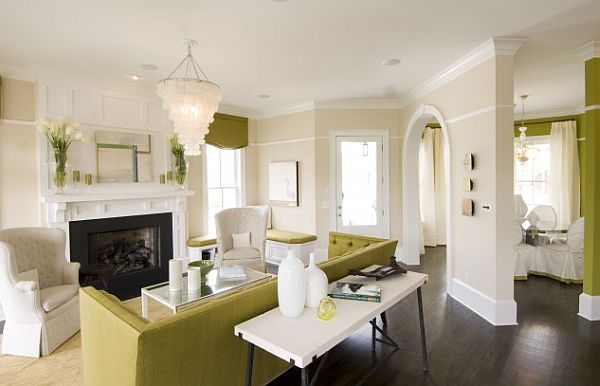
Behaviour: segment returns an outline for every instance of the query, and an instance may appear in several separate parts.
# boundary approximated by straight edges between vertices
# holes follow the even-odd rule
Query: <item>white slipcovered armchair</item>
[[[566,243],[551,243],[536,247],[535,267],[533,269],[537,272],[567,283],[580,283],[583,279],[583,259],[584,237],[584,218],[582,217],[573,222],[569,228],[566,239]]]
[[[515,263],[514,280],[526,280],[535,258],[535,249],[533,246],[523,243],[523,229],[520,220],[515,219],[513,223],[513,235],[514,253]]]
[[[0,230],[0,300],[6,319],[2,344],[2,353],[32,357],[47,356],[79,330],[79,263],[70,263],[65,260],[65,232],[59,229],[47,228],[15,228]]]
[[[266,267],[264,261],[268,212],[267,208],[251,207],[237,208],[226,209],[215,214],[215,219],[217,242],[217,251],[216,266],[228,266],[235,265],[244,266],[258,271],[265,272]],[[233,235],[245,234],[249,232],[249,244],[234,245]]]

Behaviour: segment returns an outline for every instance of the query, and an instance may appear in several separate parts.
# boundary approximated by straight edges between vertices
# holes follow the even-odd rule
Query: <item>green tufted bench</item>
[[[267,239],[265,257],[266,262],[271,264],[278,265],[287,255],[288,251],[293,251],[307,266],[310,253],[314,251],[315,242],[317,238],[315,235],[297,232],[288,231],[276,229],[268,229],[266,239]]]
[[[275,229],[268,229],[266,236],[266,254],[265,258],[267,262],[278,265],[281,260],[286,257],[288,250],[294,250],[308,265],[308,257],[310,252],[314,251],[314,243],[317,239],[316,235]],[[187,243],[188,247],[188,254],[191,261],[201,259],[202,250],[210,250],[211,254],[211,259],[214,259],[215,250],[217,242],[215,235],[205,235],[203,236],[197,236],[189,238]]]
[[[202,236],[197,236],[189,238],[187,243],[188,249],[188,255],[191,261],[198,260],[202,260],[202,251],[206,250],[210,251],[211,256],[210,260],[214,260],[217,241],[216,236],[212,235],[206,235]]]

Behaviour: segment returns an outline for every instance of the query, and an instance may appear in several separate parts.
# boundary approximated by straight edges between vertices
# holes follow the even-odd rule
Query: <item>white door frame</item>
[[[452,156],[451,140],[446,123],[440,111],[435,107],[428,105],[421,105],[414,113],[409,122],[404,139],[402,158],[403,213],[403,252],[406,264],[415,265],[420,265],[419,243],[420,233],[419,228],[420,224],[419,195],[419,173],[418,162],[420,141],[426,126],[432,119],[436,119],[440,124],[443,135],[446,191],[446,232],[447,242],[446,247],[447,269],[447,292],[452,293],[453,265],[453,210],[454,206],[453,197]]]
[[[330,130],[330,171],[329,208],[330,216],[329,227],[331,231],[337,231],[337,221],[336,194],[337,188],[336,184],[337,160],[337,156],[336,137],[353,137],[378,136],[382,137],[382,144],[383,148],[382,155],[382,167],[383,187],[382,198],[383,220],[382,227],[383,233],[382,238],[390,238],[390,220],[389,199],[390,195],[389,174],[389,131],[386,129],[363,129],[361,130]]]

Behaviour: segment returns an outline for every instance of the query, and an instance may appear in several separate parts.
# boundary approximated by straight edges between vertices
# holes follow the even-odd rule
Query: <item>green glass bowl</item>
[[[200,261],[195,261],[188,264],[188,269],[199,269],[201,272],[201,277],[203,278],[213,269],[214,265],[214,261],[208,260],[198,260]]]

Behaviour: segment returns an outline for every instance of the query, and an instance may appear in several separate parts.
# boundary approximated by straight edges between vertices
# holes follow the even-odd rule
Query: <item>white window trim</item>
[[[208,214],[209,210],[208,205],[208,195],[207,172],[206,143],[202,147],[202,191],[202,215],[203,219],[202,224],[202,233],[207,236],[208,233]],[[240,206],[246,206],[246,189],[245,166],[246,156],[245,147],[239,150],[239,155],[236,159],[237,164],[236,166],[238,171],[237,182],[239,187],[238,192]]]

